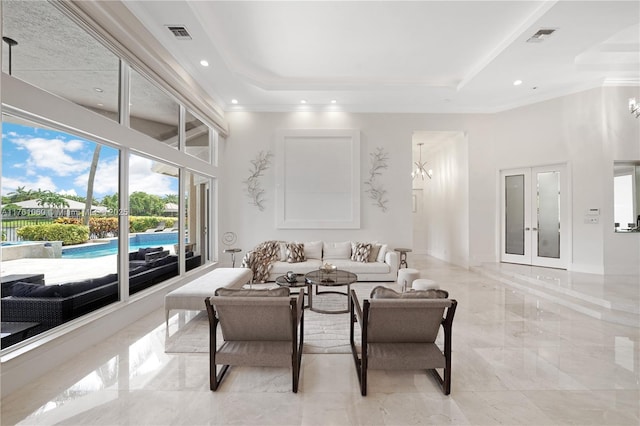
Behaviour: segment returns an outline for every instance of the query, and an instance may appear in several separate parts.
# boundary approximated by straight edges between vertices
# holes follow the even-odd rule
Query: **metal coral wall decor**
[[[380,208],[383,212],[387,212],[387,208],[388,199],[385,197],[387,192],[379,181],[378,179],[388,166],[387,162],[389,158],[383,147],[378,147],[375,152],[370,153],[370,158],[371,162],[369,172],[369,177],[364,183],[368,188],[364,191],[369,194],[369,198],[373,200],[373,204]]]
[[[256,206],[260,211],[264,211],[264,194],[265,190],[261,187],[260,178],[269,167],[271,162],[272,153],[269,151],[260,151],[255,159],[250,161],[252,166],[249,171],[250,175],[244,182],[246,186],[247,195],[250,199],[252,204]]]

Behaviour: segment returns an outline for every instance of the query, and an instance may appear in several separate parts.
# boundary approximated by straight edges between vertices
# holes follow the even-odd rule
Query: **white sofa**
[[[273,263],[269,274],[268,281],[272,281],[289,271],[299,274],[304,274],[319,269],[325,262],[334,265],[339,269],[351,272],[358,276],[358,281],[396,281],[398,269],[398,253],[394,251],[385,244],[377,243],[370,243],[374,246],[378,246],[379,250],[375,255],[371,254],[367,262],[353,261],[351,257],[353,245],[351,241],[339,242],[331,242],[316,241],[312,242],[304,242],[304,251],[306,260],[302,262],[291,263],[287,262],[286,243],[281,243],[281,249],[280,260]]]

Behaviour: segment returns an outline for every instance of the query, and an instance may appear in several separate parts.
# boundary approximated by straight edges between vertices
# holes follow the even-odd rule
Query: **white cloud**
[[[138,156],[132,155],[130,158],[129,177],[130,193],[140,191],[161,196],[168,194],[177,193],[177,177],[173,177],[153,172],[151,168],[154,161]]]
[[[2,176],[2,195],[6,195],[11,192],[15,191],[19,187],[25,187],[25,190],[48,190],[56,192],[57,188],[55,184],[49,176],[37,176],[37,179],[33,180],[28,180],[20,178],[13,178]]]
[[[109,195],[118,192],[118,182],[119,178],[118,171],[118,156],[112,159],[99,161],[96,171],[94,182],[94,197],[100,198],[104,195]],[[75,186],[86,190],[89,172],[88,171],[78,176],[74,179]]]
[[[57,191],[58,194],[63,195],[77,196],[78,195],[75,189],[72,188],[68,190],[61,190]]]
[[[31,138],[18,138],[10,140],[15,144],[18,149],[25,149],[29,151],[29,157],[26,162],[27,172],[36,168],[51,170],[55,175],[62,176],[67,176],[83,172],[90,166],[90,162],[82,158],[75,158],[79,155],[69,155],[69,153],[77,153],[82,151],[85,147],[85,142],[78,140],[65,141],[57,139]]]

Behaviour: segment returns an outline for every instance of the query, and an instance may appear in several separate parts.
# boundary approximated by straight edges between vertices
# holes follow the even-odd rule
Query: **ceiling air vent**
[[[177,25],[167,25],[168,30],[174,35],[176,39],[181,40],[191,40],[192,38],[185,26]]]
[[[544,29],[542,29],[538,30],[535,34],[528,39],[527,42],[534,43],[538,43],[543,41],[550,36],[556,31],[556,29],[548,28]]]

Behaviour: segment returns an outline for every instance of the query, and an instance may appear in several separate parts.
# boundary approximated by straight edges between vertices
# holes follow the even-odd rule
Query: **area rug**
[[[350,317],[349,313],[335,314],[324,314],[305,309],[304,318],[304,353],[350,353],[349,332],[349,323]],[[209,353],[209,324],[206,311],[197,313],[191,313],[188,318],[177,321],[181,324],[176,324],[176,317],[172,318],[170,326],[165,338],[165,353]],[[331,294],[314,295],[314,308],[328,310],[347,309],[346,296]],[[360,301],[368,297],[375,286],[382,285],[398,290],[396,283],[375,283],[363,282],[353,284],[352,287],[356,292]],[[217,332],[219,345],[222,341],[222,335],[219,326]],[[356,324],[356,338],[360,339],[360,331]]]

